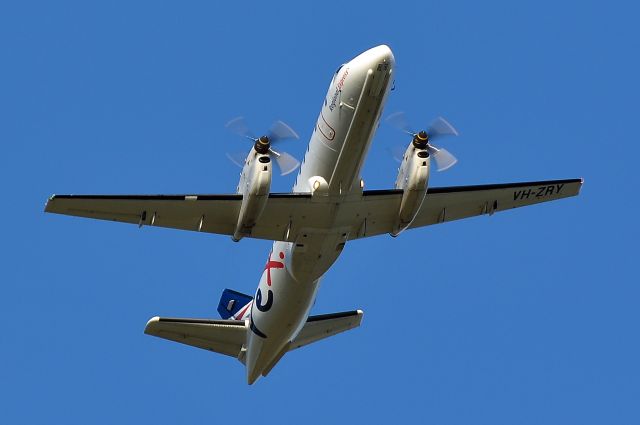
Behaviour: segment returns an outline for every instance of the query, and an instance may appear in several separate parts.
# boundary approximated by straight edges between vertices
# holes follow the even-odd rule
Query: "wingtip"
[[[54,194],[50,195],[45,204],[44,211],[45,212],[50,212],[50,205],[53,200],[54,202],[54,200],[56,196],[57,195]]]
[[[144,333],[146,334],[150,334],[150,332],[153,326],[154,325],[159,322],[160,318],[159,316],[155,316],[148,320],[148,321],[145,326]]]

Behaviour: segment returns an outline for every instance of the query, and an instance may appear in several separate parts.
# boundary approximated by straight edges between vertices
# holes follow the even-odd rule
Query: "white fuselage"
[[[340,199],[362,192],[360,171],[376,128],[391,85],[394,60],[391,50],[383,45],[368,50],[339,68],[332,80],[293,189],[294,192],[314,192],[314,196],[329,196],[336,199],[333,217],[328,217],[316,226],[302,229],[300,239],[295,242],[274,242],[249,313],[250,332],[247,341],[245,361],[248,382],[252,383],[262,374],[268,372],[284,353],[288,344],[297,334],[305,323],[311,309],[321,277],[337,259],[348,237],[348,230],[335,225],[340,212]]]

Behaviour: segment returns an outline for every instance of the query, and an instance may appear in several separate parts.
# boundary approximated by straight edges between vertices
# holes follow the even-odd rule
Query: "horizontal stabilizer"
[[[339,333],[358,327],[360,325],[363,315],[362,309],[353,311],[329,314],[313,316],[309,317],[306,324],[294,340],[290,344],[289,351],[293,350]]]
[[[246,338],[245,321],[169,318],[155,317],[149,320],[145,328],[145,333],[154,336],[238,358]]]
[[[287,352],[351,329],[359,326],[361,322],[363,314],[361,310],[352,311],[312,316],[309,316],[304,326],[297,336],[272,362],[262,373],[263,376],[267,376],[275,366]]]
[[[246,321],[236,320],[215,320],[203,319],[154,317],[148,321],[145,330],[146,334],[219,353],[243,360],[242,348],[245,344],[247,334]],[[361,310],[313,316],[309,317],[303,328],[284,353],[351,329],[360,326],[363,314]]]

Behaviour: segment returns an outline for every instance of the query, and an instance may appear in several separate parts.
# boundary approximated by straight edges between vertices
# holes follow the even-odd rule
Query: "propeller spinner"
[[[272,145],[286,139],[299,139],[298,134],[288,125],[282,121],[278,121],[274,122],[267,133],[259,137],[255,137],[247,125],[243,117],[238,117],[229,121],[225,126],[229,130],[253,141],[255,151],[261,154],[267,154],[273,157],[281,171],[281,175],[286,175],[296,170],[301,163],[291,155],[285,152],[279,152],[273,149]],[[239,164],[234,155],[226,154],[234,163]]]
[[[452,135],[457,136],[459,133],[448,121],[441,117],[435,119],[426,130],[422,130],[418,132],[413,131],[408,123],[404,112],[397,112],[387,117],[386,121],[395,127],[413,136],[412,142],[415,148],[420,149],[426,149],[435,161],[438,171],[443,171],[453,166],[458,161],[447,149],[435,147],[431,142],[434,140],[446,135]]]

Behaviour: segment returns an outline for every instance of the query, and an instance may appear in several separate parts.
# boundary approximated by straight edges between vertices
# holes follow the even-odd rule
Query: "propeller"
[[[413,137],[412,144],[419,149],[426,149],[435,161],[438,171],[443,171],[455,165],[457,159],[450,152],[445,149],[434,146],[431,142],[444,136],[449,135],[457,136],[459,133],[447,120],[442,117],[437,118],[424,130],[416,132],[411,128],[404,112],[397,112],[388,116],[386,120],[390,124]]]
[[[282,121],[276,121],[272,124],[267,133],[259,137],[257,137],[252,133],[243,117],[236,117],[228,122],[225,127],[231,131],[254,142],[254,148],[258,153],[270,155],[278,165],[282,175],[286,175],[296,170],[301,163],[291,155],[283,151],[278,152],[272,148],[272,145],[286,139],[299,139],[298,134],[288,125]],[[237,155],[227,154],[227,156],[232,162],[241,167],[244,162],[244,158],[241,158]]]

